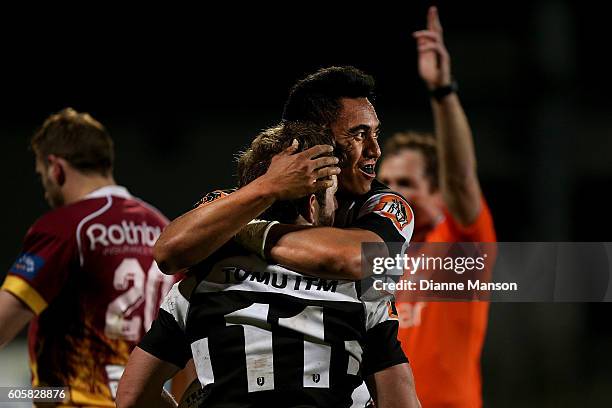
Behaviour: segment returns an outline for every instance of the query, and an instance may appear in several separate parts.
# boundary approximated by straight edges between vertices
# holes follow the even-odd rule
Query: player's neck
[[[299,215],[294,223],[295,225],[306,226],[313,226],[313,223],[312,223],[307,220],[301,215]]]
[[[71,181],[66,183],[62,190],[64,197],[64,204],[70,204],[82,200],[90,193],[103,187],[117,185],[112,175],[108,176],[98,175],[88,175],[78,174],[73,176]]]

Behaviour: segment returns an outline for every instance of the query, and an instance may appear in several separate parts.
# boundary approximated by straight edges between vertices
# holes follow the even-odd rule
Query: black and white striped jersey
[[[384,294],[368,300],[359,295],[358,283],[307,277],[277,265],[270,265],[253,255],[224,257],[210,266],[210,271],[204,280],[189,278],[174,286],[164,301],[158,317],[140,345],[142,349],[161,359],[182,367],[193,357],[199,380],[207,392],[204,407],[351,407],[351,394],[367,375],[407,361],[397,340],[398,323],[392,296]]]

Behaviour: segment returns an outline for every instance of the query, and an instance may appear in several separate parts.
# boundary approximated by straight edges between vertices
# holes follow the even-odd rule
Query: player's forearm
[[[136,347],[131,354],[119,383],[117,391],[116,404],[118,408],[155,407],[176,407],[176,403],[163,389],[164,383],[178,372],[178,367],[159,359],[140,348]]]
[[[435,131],[438,143],[440,188],[447,206],[455,218],[463,225],[468,225],[472,223],[480,212],[480,188],[476,168],[476,160],[472,134],[467,118],[457,95],[453,93],[437,101],[432,98],[432,105]]]
[[[377,408],[420,408],[421,406],[416,393],[413,375],[409,364],[405,363],[393,366],[376,373],[372,376],[374,381],[368,381],[368,386],[375,388],[370,392],[374,397]]]
[[[168,225],[162,233],[154,248],[154,256],[161,270],[166,273],[173,274],[185,268],[193,266],[203,260],[231,239],[238,231],[268,208],[275,200],[274,196],[268,193],[266,185],[258,179],[228,196],[197,208],[181,216]]]
[[[148,408],[152,407],[167,408],[176,408],[178,405],[174,399],[165,390],[161,389],[161,392],[158,388],[157,390],[148,390],[138,397],[125,395],[125,393],[117,396],[116,403],[117,408]]]
[[[197,378],[197,374],[195,370],[193,359],[191,359],[187,364],[184,369],[179,372],[172,378],[171,389],[171,394],[177,401],[181,400],[185,392],[193,381]]]
[[[34,315],[32,311],[15,296],[7,291],[3,290],[0,290],[0,349],[10,342],[28,323]]]
[[[266,245],[269,251],[269,257],[277,263],[284,265],[292,269],[310,275],[330,279],[358,280],[365,277],[361,262],[361,244],[365,242],[382,242],[379,236],[370,231],[357,229],[342,229],[327,227],[306,228],[297,226],[283,225],[276,225],[270,231]]]

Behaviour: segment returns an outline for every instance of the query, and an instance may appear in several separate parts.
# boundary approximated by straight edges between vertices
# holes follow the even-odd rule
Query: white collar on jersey
[[[98,189],[88,194],[84,197],[85,199],[94,198],[105,197],[110,195],[128,199],[132,197],[128,190],[125,187],[116,185],[108,185],[110,186],[105,186]]]

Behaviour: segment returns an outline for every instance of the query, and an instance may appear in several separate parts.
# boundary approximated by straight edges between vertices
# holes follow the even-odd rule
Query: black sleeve
[[[185,335],[171,314],[161,308],[157,318],[153,323],[150,330],[146,333],[139,345],[140,348],[158,358],[162,360],[173,364],[180,368],[184,368],[187,362],[192,358],[190,346]]]
[[[387,320],[376,325],[366,332],[365,345],[362,364],[362,376],[366,377],[380,371],[398,364],[407,363],[408,360],[401,348],[401,344],[397,338],[399,325],[397,320]]]

